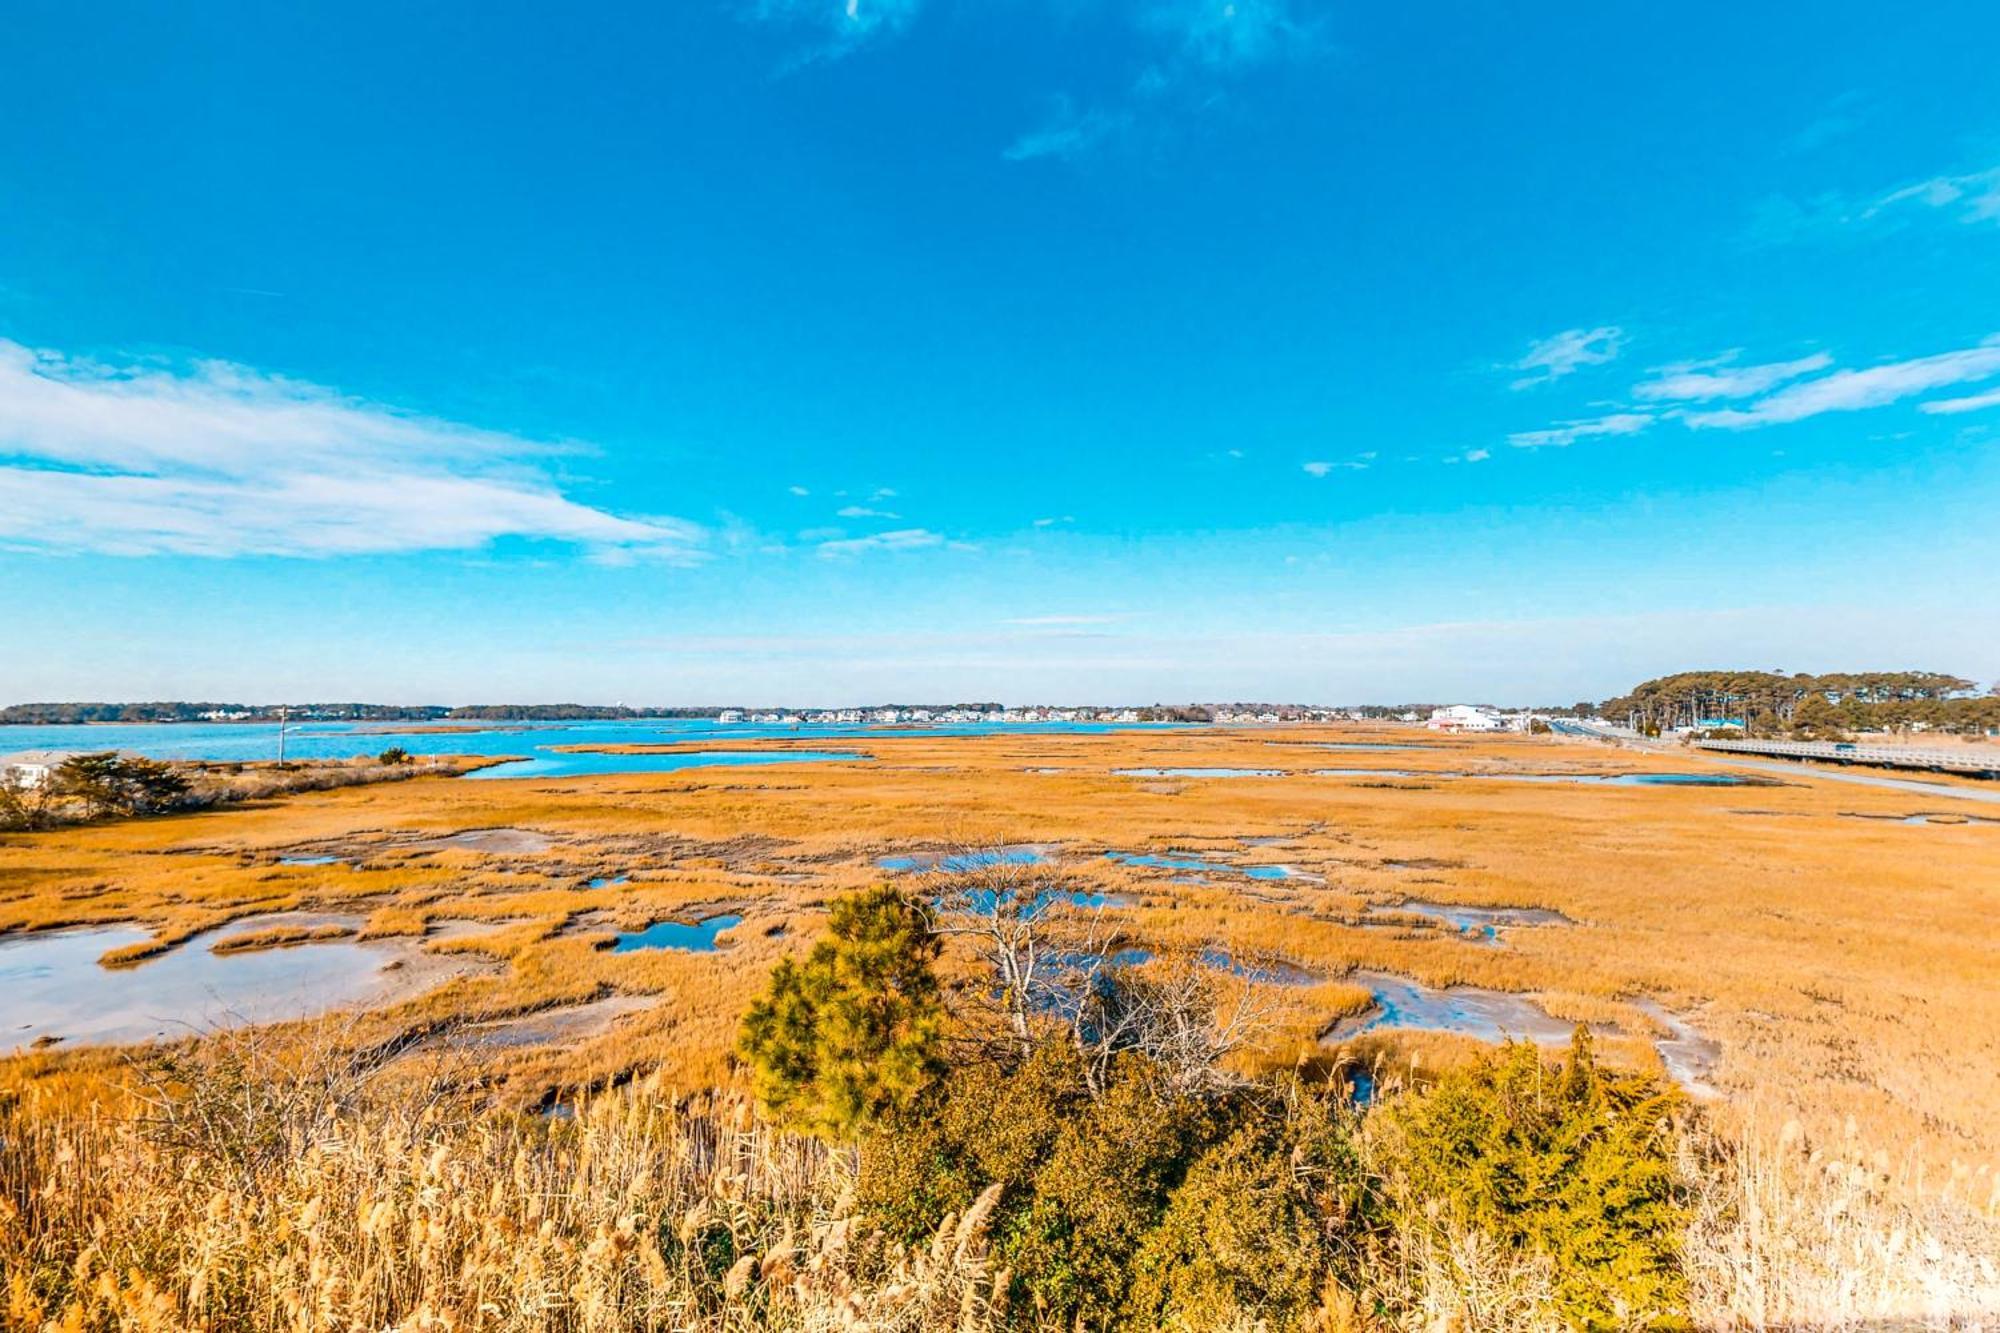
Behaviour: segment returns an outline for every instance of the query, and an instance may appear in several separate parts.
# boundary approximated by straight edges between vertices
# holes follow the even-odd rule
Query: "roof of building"
[[[83,752],[71,750],[41,749],[37,750],[26,750],[0,755],[0,766],[10,767],[23,766],[52,766],[60,764]]]

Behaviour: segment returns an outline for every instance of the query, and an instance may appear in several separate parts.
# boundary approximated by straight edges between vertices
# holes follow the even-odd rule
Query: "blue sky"
[[[1990,4],[1867,7],[1399,6],[1248,0],[687,0],[670,6],[29,4],[13,7],[0,68],[0,699],[164,697],[854,702],[897,698],[1569,701],[1680,667],[1926,667],[2000,678],[2000,122],[1990,74],[2000,17]]]

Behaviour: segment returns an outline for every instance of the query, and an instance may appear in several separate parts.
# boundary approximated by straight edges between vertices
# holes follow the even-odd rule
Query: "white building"
[[[1451,705],[1433,710],[1426,725],[1431,730],[1447,732],[1496,732],[1508,729],[1508,723],[1498,713],[1471,705]]]
[[[64,750],[27,750],[0,756],[0,781],[10,782],[22,787],[31,788],[40,786],[66,761],[79,752]]]

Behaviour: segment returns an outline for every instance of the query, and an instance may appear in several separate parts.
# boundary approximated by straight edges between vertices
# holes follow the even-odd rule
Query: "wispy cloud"
[[[892,520],[900,518],[899,514],[860,505],[848,505],[836,511],[838,517],[852,519],[869,519]]]
[[[897,35],[909,26],[922,8],[922,0],[754,0],[748,11],[755,20],[780,24],[812,33],[818,43],[811,55],[830,58],[848,53],[873,38]]]
[[[1521,390],[1561,379],[1584,367],[1606,364],[1616,359],[1625,341],[1624,331],[1615,325],[1587,329],[1570,329],[1533,343],[1524,357],[1507,367],[1523,374],[1512,382],[1511,388]]]
[[[1955,384],[1973,382],[2000,374],[2000,335],[1994,335],[1977,346],[1855,370],[1846,370],[1789,385],[1745,407],[1685,414],[1683,421],[1695,428],[1745,429],[1797,421],[1827,413],[1875,408]]]
[[[146,554],[319,556],[476,548],[505,537],[544,539],[579,545],[600,558],[694,559],[707,541],[703,528],[677,519],[618,515],[569,499],[539,464],[556,446],[401,412],[313,385],[224,364],[110,366],[0,340],[0,542],[44,550]]]
[[[1370,453],[1353,460],[1339,461],[1315,460],[1302,464],[1302,470],[1308,474],[1317,478],[1323,478],[1338,470],[1346,470],[1357,471],[1366,470],[1376,454]]]
[[[1956,175],[1939,175],[1889,192],[1870,205],[1861,215],[1864,220],[1898,209],[1912,207],[1946,211],[1959,222],[1972,223],[2000,221],[2000,167]]]
[[[1002,152],[1005,159],[1018,162],[1044,158],[1072,160],[1094,149],[1107,138],[1130,126],[1132,119],[1130,111],[1096,109],[1079,110],[1066,95],[1053,100],[1050,114],[1042,125],[1021,135]]]
[[[1930,401],[1919,405],[1919,410],[1929,414],[1958,414],[2000,406],[2000,389],[1993,389],[1975,395]]]
[[[1650,414],[1621,412],[1590,419],[1565,422],[1551,428],[1510,434],[1508,443],[1518,448],[1565,447],[1584,438],[1628,436],[1645,431],[1655,420]]]
[[[888,531],[855,538],[846,538],[823,541],[817,547],[818,553],[824,558],[835,558],[879,551],[905,551],[939,547],[946,544],[946,540],[940,533],[920,528],[909,528]]]
[[[1298,17],[1295,5],[1286,0],[1166,0],[1151,6],[1142,17],[1142,24],[1176,41],[1182,54],[1190,61],[1209,68],[1234,70],[1278,59],[1310,54],[1320,41],[1317,26]]]
[[[1954,174],[1940,174],[1864,195],[1830,189],[1810,196],[1770,195],[1757,203],[1745,238],[1752,244],[1783,244],[1812,239],[1828,240],[1843,236],[1862,236],[1907,225],[1927,217],[1964,225],[2000,224],[2000,165]]]
[[[1018,162],[1041,160],[1078,161],[1146,126],[1164,126],[1175,116],[1199,115],[1225,104],[1227,87],[1249,73],[1281,62],[1307,59],[1324,49],[1318,23],[1301,16],[1306,6],[1293,0],[1128,0],[1119,8],[1134,28],[1141,56],[1136,72],[1114,87],[1082,101],[1059,93],[1038,125],[1019,136],[1002,151],[1007,160]]]
[[[811,492],[807,487],[800,485],[791,485],[788,489],[789,493],[796,497],[804,497],[809,496]]]
[[[1783,382],[1827,368],[1834,359],[1824,351],[1793,360],[1749,365],[1733,364],[1740,352],[1734,351],[1704,362],[1684,362],[1652,369],[1653,378],[1635,385],[1631,393],[1640,400],[1681,402],[1750,397],[1767,392]]]
[[[1476,448],[1467,451],[1463,456],[1464,462],[1473,463],[1487,461],[1491,456],[1490,450],[1482,448]]]

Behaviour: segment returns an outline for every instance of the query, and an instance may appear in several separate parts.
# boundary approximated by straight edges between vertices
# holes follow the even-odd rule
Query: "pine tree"
[[[931,1082],[941,1068],[942,1002],[932,963],[941,948],[920,908],[893,886],[883,885],[835,901],[829,929],[802,963],[782,962],[773,971],[766,994],[746,1012],[738,1038],[738,1054],[750,1068],[757,1097],[769,1112],[794,1128],[832,1138],[851,1138],[887,1110],[906,1105]]]

